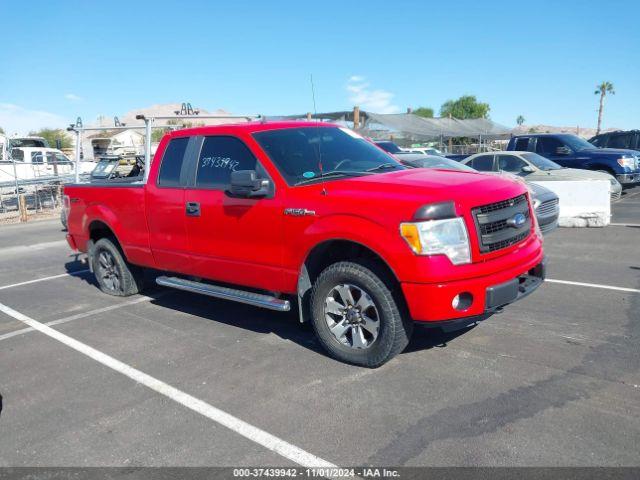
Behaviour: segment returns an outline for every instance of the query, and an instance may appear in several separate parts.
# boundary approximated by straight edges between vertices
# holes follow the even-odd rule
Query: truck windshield
[[[254,133],[254,137],[290,185],[313,182],[323,177],[335,178],[373,174],[404,168],[398,161],[362,137],[345,128],[318,126],[320,127],[305,127],[270,130]]]
[[[547,171],[548,170],[554,170],[563,168],[558,164],[542,156],[535,153],[523,153],[522,157],[531,163],[536,167],[541,170]]]
[[[594,145],[591,144],[582,138],[574,135],[559,135],[560,139],[575,151],[580,151],[590,149],[594,149]]]

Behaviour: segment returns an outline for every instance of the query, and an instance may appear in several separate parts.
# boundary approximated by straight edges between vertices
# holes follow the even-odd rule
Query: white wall
[[[558,225],[564,227],[602,227],[609,225],[611,216],[610,182],[606,180],[586,180],[582,181],[550,181],[532,182],[551,190],[559,196],[560,215]]]

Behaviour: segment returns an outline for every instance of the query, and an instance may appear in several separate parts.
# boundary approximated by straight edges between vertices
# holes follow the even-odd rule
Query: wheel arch
[[[297,290],[300,321],[304,322],[308,321],[310,313],[310,295],[313,284],[322,271],[330,265],[342,261],[349,261],[362,264],[374,270],[395,294],[401,293],[399,278],[384,257],[369,246],[355,240],[343,238],[326,239],[317,244],[309,250],[302,264],[298,278]],[[405,299],[401,296],[403,304]]]
[[[127,255],[113,228],[103,220],[99,219],[95,219],[90,221],[87,227],[88,236],[87,247],[87,252],[90,258],[93,253],[93,248],[96,242],[103,238],[109,238],[115,245],[117,249],[119,249],[125,260],[127,260]],[[90,261],[90,266],[92,267]]]

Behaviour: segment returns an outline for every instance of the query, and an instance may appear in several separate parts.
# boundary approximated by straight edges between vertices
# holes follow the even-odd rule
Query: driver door
[[[229,187],[231,171],[256,170],[260,177],[267,178],[267,174],[249,147],[239,138],[233,135],[203,136],[192,183],[185,190],[185,205],[184,210],[190,253],[189,271],[193,275],[217,281],[274,291],[281,287],[284,277],[282,272],[283,262],[283,203],[281,194],[275,190],[265,198],[233,198],[226,193]]]

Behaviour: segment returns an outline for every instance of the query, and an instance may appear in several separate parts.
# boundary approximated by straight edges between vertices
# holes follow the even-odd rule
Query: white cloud
[[[83,100],[83,98],[75,94],[71,93],[68,93],[64,95],[65,99],[69,100],[74,102]]]
[[[397,113],[400,108],[392,103],[394,94],[385,90],[377,89],[371,89],[365,77],[354,75],[348,78],[348,82],[346,88],[350,95],[348,100],[364,110],[369,110],[375,113]]]
[[[35,110],[31,110],[17,105],[6,103],[0,103],[0,125],[5,131],[7,135],[26,135],[31,131],[46,127],[51,128],[65,128],[68,122],[64,117],[50,112]]]

